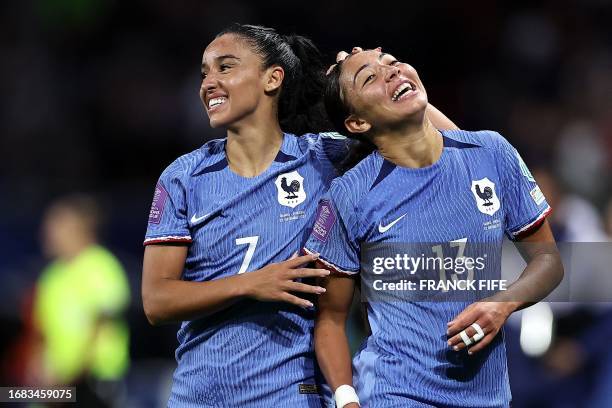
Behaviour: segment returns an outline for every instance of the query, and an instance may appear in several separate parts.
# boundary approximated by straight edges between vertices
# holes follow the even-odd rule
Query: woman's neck
[[[433,126],[429,120],[425,117],[422,123],[416,124],[411,124],[401,129],[384,133],[375,137],[374,142],[380,154],[386,159],[399,166],[411,168],[420,168],[430,166],[437,162],[442,154],[443,146],[442,136],[438,130]]]
[[[228,134],[226,146],[226,156],[231,170],[244,177],[254,177],[265,171],[270,165],[278,153],[282,144],[283,138],[283,133],[278,122],[276,118],[269,120],[257,120],[258,126],[241,126],[228,129]]]

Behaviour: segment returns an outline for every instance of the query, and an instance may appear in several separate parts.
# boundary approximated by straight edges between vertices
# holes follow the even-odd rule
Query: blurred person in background
[[[34,326],[39,334],[38,350],[34,354],[30,366],[30,382],[39,385],[77,385],[77,401],[87,406],[104,406],[111,403],[107,395],[98,395],[95,389],[109,389],[123,378],[129,367],[129,331],[123,315],[129,303],[130,293],[124,270],[114,255],[98,243],[98,232],[101,222],[100,209],[94,198],[84,195],[70,195],[57,200],[47,210],[43,220],[42,237],[44,252],[52,261],[43,271],[36,285],[33,313]]]
[[[612,406],[612,355],[609,351],[609,340],[612,335],[612,309],[609,303],[612,285],[608,239],[602,218],[596,207],[582,195],[568,189],[559,176],[543,164],[534,170],[533,174],[550,204],[555,210],[549,218],[552,231],[559,244],[559,250],[568,265],[565,284],[567,292],[537,308],[526,309],[509,321],[507,327],[508,358],[510,363],[510,379],[515,398],[512,405],[519,408],[544,407],[574,407],[578,405],[591,408]],[[512,268],[521,262],[517,255],[508,253],[505,259],[506,267]],[[538,327],[529,324],[539,318]]]
[[[549,221],[557,242],[605,242],[607,239],[601,215],[595,206],[588,200],[579,194],[568,192],[558,176],[547,167],[541,166],[532,171],[534,176],[540,186],[542,191],[551,205],[555,209],[552,213]]]
[[[599,255],[598,251],[608,251],[608,245],[602,243],[610,241],[605,229],[604,220],[595,206],[581,194],[568,190],[557,175],[545,167],[540,167],[533,173],[546,196],[550,196],[557,209],[551,218],[551,224],[562,251],[566,248],[574,259],[573,266],[569,278],[572,299],[578,302],[551,303],[554,319],[554,335],[550,348],[543,356],[542,364],[549,375],[550,390],[564,389],[556,395],[562,396],[557,405],[563,405],[562,400],[575,402],[582,399],[584,407],[594,408],[612,406],[612,355],[609,351],[609,340],[612,336],[612,304],[603,302],[611,297],[609,261]]]

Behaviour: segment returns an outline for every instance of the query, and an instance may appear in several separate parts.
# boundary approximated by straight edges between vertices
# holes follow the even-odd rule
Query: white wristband
[[[359,404],[359,399],[354,388],[352,386],[344,384],[338,387],[334,393],[334,397],[336,404],[336,408],[342,408],[346,405],[350,403],[355,403]]]

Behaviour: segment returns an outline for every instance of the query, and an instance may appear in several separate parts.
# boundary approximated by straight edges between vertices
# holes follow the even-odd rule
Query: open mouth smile
[[[210,98],[207,103],[207,108],[209,112],[212,112],[218,109],[224,104],[225,104],[228,99],[226,96],[217,96],[219,97]]]
[[[409,98],[417,93],[417,89],[416,84],[408,80],[405,80],[400,83],[395,90],[391,98],[392,101],[395,102]]]

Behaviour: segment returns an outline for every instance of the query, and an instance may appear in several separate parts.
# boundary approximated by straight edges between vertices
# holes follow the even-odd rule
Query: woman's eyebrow
[[[355,84],[357,75],[364,69],[368,67],[369,65],[370,64],[365,64],[361,66],[356,72],[353,79],[353,87]],[[383,59],[386,56],[390,54],[386,53],[381,53],[378,57],[378,59],[379,61]],[[350,57],[350,55],[346,58]]]
[[[216,60],[218,61],[224,59],[235,59],[240,60],[240,58],[231,54],[225,54],[227,55],[222,55],[217,57]]]
[[[215,60],[218,62],[224,59],[235,59],[239,61],[240,61],[240,58],[234,55],[230,54],[227,54],[216,57]],[[209,66],[205,63],[202,63],[201,68],[203,69]]]
[[[356,78],[361,71],[371,65],[369,64],[365,64],[361,66],[356,72],[353,79],[353,86],[355,85],[356,79]]]

